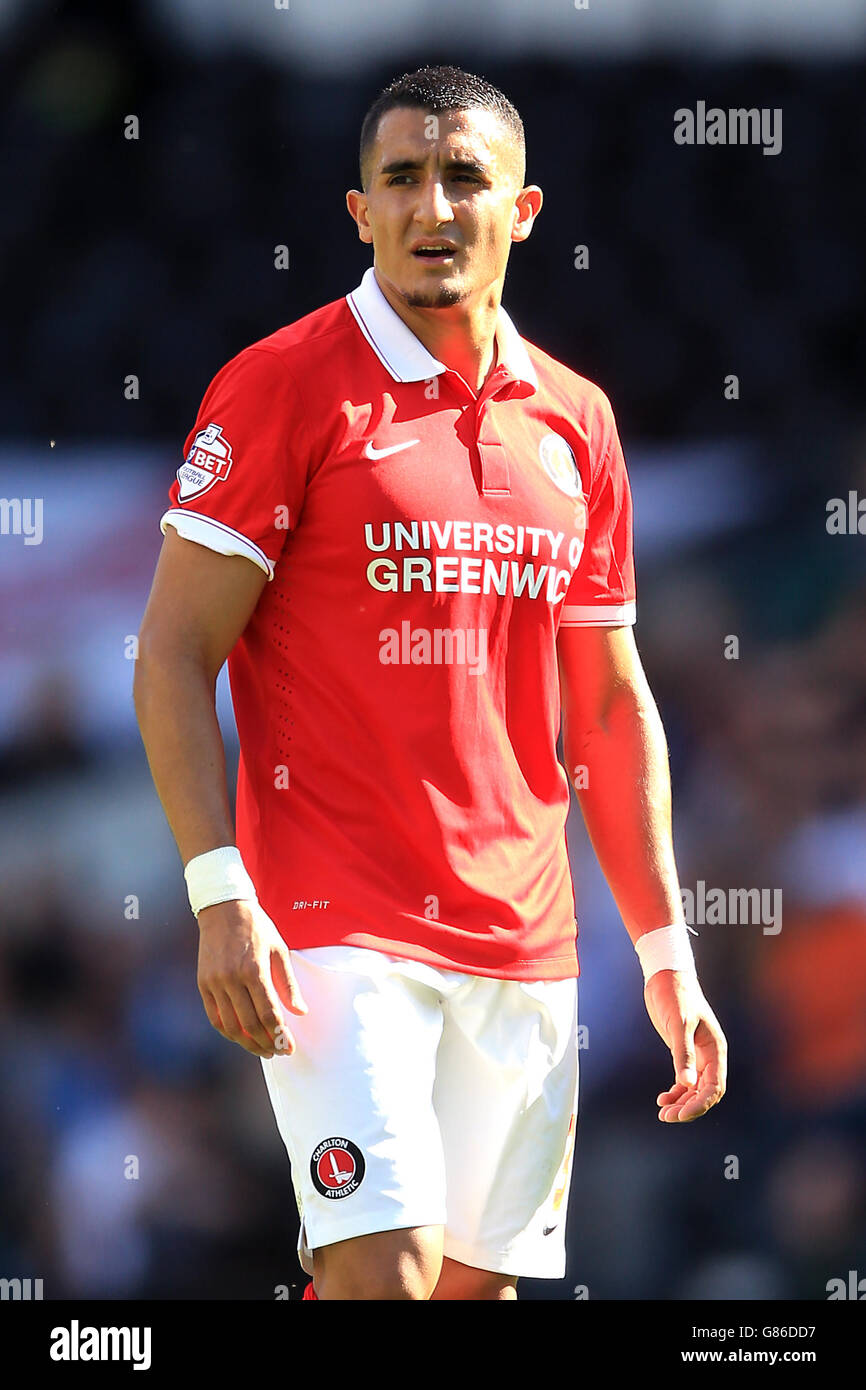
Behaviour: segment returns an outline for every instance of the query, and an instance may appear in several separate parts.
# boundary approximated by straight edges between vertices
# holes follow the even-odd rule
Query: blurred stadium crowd
[[[130,16],[75,23],[62,12],[52,28],[7,31],[0,91],[0,245],[6,323],[0,374],[0,483],[4,496],[46,495],[46,541],[25,553],[19,537],[0,537],[3,646],[12,654],[0,679],[0,1026],[6,1061],[0,1108],[0,1276],[44,1278],[45,1296],[267,1299],[305,1282],[293,1254],[297,1224],[287,1165],[257,1063],[209,1029],[195,986],[196,935],[177,858],[136,735],[124,638],[137,630],[160,540],[157,523],[182,445],[210,377],[239,348],[355,286],[368,262],[341,203],[356,180],[357,128],[370,97],[394,73],[427,60],[458,61],[499,83],[525,116],[531,179],[547,200],[534,237],[513,255],[504,303],[524,335],[602,385],[614,402],[636,495],[637,638],[670,738],[677,854],[683,885],[782,890],[783,926],[697,924],[701,979],[732,1047],[729,1094],[696,1126],[659,1126],[654,1096],[668,1085],[671,1061],[644,1014],[639,970],[573,808],[568,829],[581,932],[582,1096],[570,1210],[568,1280],[523,1282],[520,1297],[566,1299],[583,1285],[591,1298],[825,1299],[827,1280],[866,1270],[866,583],[863,537],[827,534],[826,501],[866,487],[863,65],[521,62],[492,69],[479,53],[413,50],[399,66],[330,83],[243,53],[194,62]],[[679,148],[672,140],[673,110],[697,101],[784,109],[784,151]],[[230,767],[237,754],[224,684],[220,688]],[[140,139],[122,138],[126,114],[139,114]],[[289,246],[289,272],[274,270],[274,246]],[[589,270],[573,268],[575,245],[589,247]],[[124,399],[127,374],[140,377],[140,399]],[[727,374],[739,377],[739,400],[724,399]],[[72,608],[86,615],[87,641],[73,623]]]

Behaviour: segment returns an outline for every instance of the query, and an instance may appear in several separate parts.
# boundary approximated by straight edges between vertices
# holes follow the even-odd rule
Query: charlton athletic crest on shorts
[[[365,1163],[361,1151],[353,1142],[341,1137],[331,1137],[321,1142],[313,1152],[310,1167],[312,1181],[318,1192],[327,1199],[338,1200],[352,1195],[360,1185],[365,1173]]]
[[[555,433],[547,433],[539,443],[539,456],[546,473],[562,492],[571,497],[577,498],[582,496],[582,486],[580,476],[571,447],[563,437]]]
[[[184,463],[177,473],[179,485],[179,501],[184,502],[200,496],[209,490],[214,484],[227,478],[232,464],[232,448],[223,435],[221,427],[215,423],[210,423],[197,433]]]

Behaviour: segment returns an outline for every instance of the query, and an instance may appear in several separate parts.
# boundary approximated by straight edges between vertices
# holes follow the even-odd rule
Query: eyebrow
[[[390,162],[379,170],[379,175],[384,176],[401,172],[423,170],[427,161],[412,159],[402,159]],[[453,159],[446,161],[445,167],[451,170],[458,170],[475,174],[484,178],[489,177],[489,171],[482,165],[473,161]]]

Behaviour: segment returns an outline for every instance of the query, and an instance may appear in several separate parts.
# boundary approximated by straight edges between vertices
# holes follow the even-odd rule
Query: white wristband
[[[187,864],[184,871],[191,909],[196,916],[206,907],[227,901],[239,899],[257,899],[255,888],[244,866],[240,851],[234,846],[224,846],[194,857]]]
[[[649,931],[641,935],[635,944],[635,950],[641,963],[645,983],[658,971],[668,969],[697,974],[687,927],[683,925],[670,925]]]

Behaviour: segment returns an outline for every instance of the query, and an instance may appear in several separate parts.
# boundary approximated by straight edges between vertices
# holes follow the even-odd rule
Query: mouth
[[[456,255],[456,248],[447,243],[432,241],[428,243],[420,243],[412,248],[412,254],[415,259],[434,265],[448,265],[453,263]]]

